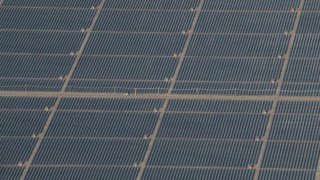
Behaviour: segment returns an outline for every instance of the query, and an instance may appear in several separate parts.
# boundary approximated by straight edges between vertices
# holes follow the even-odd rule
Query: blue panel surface
[[[174,111],[193,112],[197,111],[204,112],[233,112],[254,113],[262,113],[263,111],[271,109],[272,103],[271,101],[235,101],[213,100],[170,100],[168,106],[167,111]]]
[[[105,8],[118,9],[161,9],[180,10],[188,10],[191,8],[197,7],[199,2],[199,0],[173,0],[175,1],[169,0],[159,0],[155,1],[137,0],[131,1],[133,0],[107,0],[105,6],[104,5]]]
[[[267,121],[269,117],[266,115],[261,115],[249,114],[245,115],[241,114],[210,114],[188,113],[166,113],[162,122],[160,130],[159,129],[158,137],[163,138],[206,138],[229,139],[254,139],[257,137],[263,136]]]
[[[99,5],[100,1],[100,0],[57,0],[27,0],[29,1],[23,0],[5,0],[3,6],[20,6],[39,7],[59,7],[64,8],[62,7],[73,8],[90,8],[91,6],[95,6]]]
[[[105,139],[45,139],[42,143],[40,148],[32,164],[53,164],[59,165],[63,164],[86,165],[132,165],[136,162],[141,162],[143,159],[145,151],[148,145],[148,140],[127,140]]]
[[[22,91],[26,92],[31,91],[47,91],[54,92],[60,91],[63,85],[64,81],[63,80],[39,79],[0,79],[0,91]]]
[[[163,101],[164,100],[158,99],[109,99],[87,98],[63,98],[60,104],[59,105],[59,109],[76,110],[103,110],[124,111],[153,111],[154,108],[158,108],[162,107]]]
[[[292,50],[291,57],[300,58],[306,58],[304,57],[313,58],[319,58],[320,56],[320,45],[319,43],[320,39],[320,35],[314,34],[297,34],[295,37],[294,45]]]
[[[189,80],[212,81],[237,81],[270,82],[279,78],[281,69],[282,67],[283,61],[278,59],[228,59],[218,58],[220,59],[212,58],[185,58],[179,76],[178,80]]]
[[[82,43],[85,33],[77,32],[52,32],[38,31],[34,32],[30,31],[0,31],[0,52],[7,53],[24,53],[47,54],[69,54],[71,51],[76,52],[78,51]]]
[[[320,82],[320,61],[317,59],[290,59],[289,62],[286,72],[285,78],[284,81],[287,82]]]
[[[295,18],[295,13],[289,12],[243,12],[245,11],[237,12],[209,12],[205,11],[201,12],[195,32],[222,33],[278,33],[291,32]]]
[[[194,34],[189,47],[187,55],[190,56],[206,56],[229,57],[276,57],[281,56],[285,54],[288,46],[289,36],[283,35],[272,35],[250,34]]]
[[[110,93],[128,93],[133,94],[138,93],[136,94],[147,93],[167,93],[168,89],[170,85],[170,82],[160,81],[118,81],[96,80],[71,80],[69,85],[67,89],[68,92],[89,92]]]
[[[176,34],[147,34],[133,33],[129,34],[125,33],[111,33],[95,32],[92,33],[85,50],[84,54],[92,54],[115,55],[148,55],[161,56],[159,55],[167,56],[171,56],[175,53],[178,54],[181,52],[184,45],[184,42],[188,35]]]
[[[320,2],[317,0],[307,0],[309,1],[305,1],[304,5],[303,10],[310,11],[319,11],[320,9]]]
[[[116,56],[114,57],[106,56],[108,57],[90,56],[83,56],[80,60],[76,70],[72,78],[87,79],[120,79],[143,80],[164,80],[165,78],[169,78],[173,76],[178,60],[177,58],[145,57],[120,57]]]
[[[164,180],[162,179],[171,180],[175,180],[179,179],[188,180],[199,180],[216,179],[227,180],[242,179],[244,180],[253,178],[254,172],[253,170],[235,170],[213,169],[208,169],[186,168],[146,168],[143,175],[142,179],[147,180],[151,179],[154,180]]]
[[[75,137],[133,137],[142,138],[146,135],[149,135],[153,133],[153,130],[158,119],[159,113],[150,112],[148,113],[121,112],[57,112],[48,130],[46,135],[48,136]]]
[[[45,107],[49,107],[54,105],[56,98],[51,98],[47,97],[43,98],[37,97],[15,97],[11,96],[13,97],[0,97],[0,109],[41,109],[41,110],[45,108]]]
[[[40,30],[38,29],[45,30],[79,30],[83,28],[87,29],[90,25],[93,18],[95,14],[95,11],[90,9],[86,10],[82,9],[54,9],[26,8],[11,8],[13,7],[7,8],[4,7],[0,9],[0,29],[26,29],[31,30],[35,29]]]
[[[320,102],[316,102],[298,101],[281,101],[277,103],[276,113],[286,113],[307,114],[320,114]]]
[[[318,115],[275,115],[273,121],[269,139],[274,140],[288,140],[309,141],[320,141],[320,133],[319,129],[320,125],[320,116]]]
[[[61,76],[63,77],[67,75],[73,63],[74,57],[72,56],[54,56],[32,55],[0,55],[0,77],[23,78],[58,78]]]
[[[142,10],[137,11],[117,10],[103,10],[100,15],[97,23],[95,26],[95,30],[100,31],[106,31],[139,32],[181,32],[184,30],[186,31],[191,28],[191,26],[194,16],[195,12],[183,11],[140,11]]]
[[[0,167],[0,178],[4,180],[15,180],[19,179],[23,171],[23,167],[18,168],[16,167]]]
[[[195,81],[193,82],[183,81],[180,81],[176,82],[175,87],[173,93],[178,94],[213,94],[234,95],[274,95],[275,93],[276,88],[276,84],[272,83],[249,83],[245,82],[243,83],[220,82],[199,82]]]
[[[299,83],[291,84],[293,83],[291,83],[286,83],[282,85],[281,93],[280,94],[284,96],[320,96],[320,84]]]
[[[301,16],[300,23],[299,21],[299,26],[297,32],[300,33],[319,33],[320,31],[320,24],[319,20],[320,16],[320,13],[316,12],[303,12]],[[305,4],[307,3],[306,1]],[[320,7],[320,4],[319,5]]]
[[[31,137],[33,133],[38,134],[42,132],[42,129],[47,120],[50,113],[51,112],[37,111],[19,111],[16,110],[12,111],[0,111],[1,125],[0,137],[1,136],[24,136]]]
[[[315,178],[316,171],[282,171],[270,170],[272,171],[265,170],[261,170],[259,176],[259,180],[271,180],[269,179],[276,180],[314,180]]]
[[[201,140],[156,140],[148,162],[149,165],[172,166],[207,166],[240,167],[246,167],[250,164],[255,164],[258,158],[261,143],[252,141],[245,141],[241,142],[237,141],[223,141]]]
[[[118,167],[31,167],[26,177],[27,180],[41,179],[60,180],[86,180],[90,179],[99,180],[111,179],[114,180],[135,179],[138,173],[138,169],[136,168]]]
[[[6,139],[0,139],[0,145],[1,149],[0,158],[0,165],[18,165],[19,162],[23,162],[23,163],[28,160],[30,155],[37,140],[35,139],[28,138],[22,139],[11,139],[4,138]]]
[[[319,143],[303,142],[269,142],[267,145],[262,165],[262,167],[267,168],[285,168],[308,169],[317,169],[317,164],[319,157],[320,145]]]
[[[205,1],[203,9],[206,10],[249,10],[262,11],[260,10],[269,11],[288,11],[292,8],[297,8],[299,5],[299,0],[280,0],[282,1],[276,0],[225,0],[208,0],[206,1]]]

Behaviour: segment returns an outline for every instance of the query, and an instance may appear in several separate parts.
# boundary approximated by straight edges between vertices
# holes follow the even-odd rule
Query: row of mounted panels
[[[284,0],[280,1],[276,0],[270,0],[266,1],[262,0],[254,0],[256,1],[246,0],[205,0],[203,7],[204,10],[254,10],[277,11],[287,11],[298,8],[299,4],[299,0]],[[106,0],[103,8],[114,9],[154,9],[161,10],[165,9],[176,10],[188,10],[191,8],[195,8],[199,6],[200,0],[177,0],[173,1],[169,0],[159,0],[155,2],[153,1],[137,0],[133,1],[129,0]],[[93,6],[98,6],[102,0],[89,0],[85,1],[79,0],[71,0],[67,1],[61,0],[52,1],[48,0],[33,0],[29,1],[19,0],[4,0],[3,6],[33,7],[53,7],[84,8],[89,8]],[[309,0],[305,2],[304,10],[320,10],[320,5],[319,1],[315,0]]]
[[[191,99],[171,99],[165,112],[191,112],[214,113],[248,113],[246,114],[261,113],[270,110],[272,105],[272,101],[260,101],[238,100],[205,100],[201,99],[197,100]],[[79,111],[86,110],[117,111],[141,111],[145,112],[154,111],[154,109],[159,109],[163,106],[164,99],[139,99],[129,98],[119,99],[97,98],[62,98],[62,99],[57,110]],[[22,97],[10,97],[0,96],[0,110],[42,110],[46,107],[52,107],[57,99],[55,98]],[[320,114],[320,102],[314,101],[279,101],[275,113],[306,114]]]
[[[229,140],[211,140],[199,139],[195,140],[173,139],[156,139],[148,161],[146,166],[162,166],[213,167],[246,168],[252,164],[257,164],[259,154],[262,143],[253,141]],[[135,162],[138,164],[143,161],[144,156],[148,146],[149,140],[139,139],[108,139],[86,138],[44,138],[32,164],[33,166],[42,165],[57,165],[61,166],[66,165],[103,165],[126,166],[133,166]],[[320,146],[320,142],[268,142],[262,164],[262,168],[285,168],[312,170],[316,170],[319,157]],[[0,142],[3,146],[2,151],[6,156],[2,157],[0,161],[0,165],[18,165],[18,163],[27,161],[36,143],[36,139],[26,138],[1,138]]]
[[[49,178],[55,180],[74,179],[81,180],[94,179],[98,180],[103,179],[136,179],[136,178],[140,169],[128,167],[31,167],[27,175],[26,179],[44,179]],[[146,167],[142,179],[164,180],[162,179],[171,180],[179,179],[190,180],[218,179],[231,180],[237,179],[248,180],[253,179],[254,174],[254,170],[243,170],[221,169],[199,168],[160,168]],[[259,180],[267,180],[271,179],[276,180],[314,180],[316,171],[288,171],[266,170],[261,170],[259,177]],[[24,168],[0,168],[0,172],[5,179],[19,179]]]
[[[186,57],[184,61],[173,90],[174,94],[216,94],[239,95],[274,95],[277,87],[277,80],[279,79],[284,59],[250,58],[224,58]],[[82,56],[70,82],[66,90],[68,92],[95,92],[118,93],[167,93],[171,83],[171,78],[174,74],[179,59],[172,57],[134,57],[112,56]],[[64,83],[64,77],[68,74],[75,59],[75,56],[31,55],[0,55],[0,63],[1,67],[0,78],[1,85],[0,90],[5,91],[60,91]],[[315,96],[319,95],[319,60],[315,59],[290,59],[282,87],[281,95],[294,96]]]
[[[275,58],[286,54],[290,36],[286,35],[240,34],[195,34],[192,37],[186,56],[195,56],[206,57],[210,56],[219,57],[262,57]],[[93,32],[82,55],[115,55],[124,56],[128,55],[145,56],[172,56],[175,54],[179,55],[182,51],[185,42],[187,38],[187,34],[160,34],[120,33]],[[10,53],[48,54],[63,54],[68,55],[72,52],[76,53],[79,50],[86,33],[78,32],[54,32],[14,31],[0,31],[0,36],[2,40],[0,43],[0,50],[1,54]],[[315,58],[320,57],[318,52],[320,48],[319,42],[320,35],[296,35],[292,52],[290,57],[297,58]]]
[[[66,92],[102,93],[120,93],[125,95],[148,94],[161,94],[168,93],[170,88],[170,83],[161,81],[130,81],[86,80],[71,80],[66,88]],[[197,95],[201,94],[222,95],[269,95],[275,95],[277,86],[275,83],[248,83],[210,82],[176,82],[172,92],[174,94],[184,94]],[[1,91],[17,91],[30,92],[34,91],[41,92],[59,92],[63,87],[64,80],[22,79],[0,79]],[[320,96],[320,84],[304,84],[296,83],[298,84],[284,83],[280,91],[280,95],[285,96]]]
[[[224,82],[268,83],[279,79],[281,70],[283,65],[283,59],[249,58],[198,58],[188,57],[184,59],[177,81]],[[108,80],[123,81],[127,80],[138,81],[164,81],[171,78],[174,74],[179,59],[171,57],[136,57],[98,56],[82,56],[74,73],[72,79],[77,80]],[[0,64],[1,66],[0,77],[10,79],[19,78],[56,79],[67,76],[73,64],[75,56],[27,55],[0,55]],[[284,82],[297,83],[320,83],[320,61],[316,59],[290,59],[288,65]]]
[[[217,101],[195,100],[171,100],[167,110],[164,115],[162,123],[157,137],[162,138],[207,139],[230,139],[255,140],[263,135],[269,119],[268,111],[270,111],[272,103],[271,101]],[[151,134],[158,120],[160,113],[153,111],[161,108],[164,100],[110,99],[83,99],[63,98],[59,106],[46,135],[48,137],[91,137],[114,138],[142,138]],[[3,119],[1,136],[15,137],[30,137],[34,134],[40,134],[51,112],[49,111],[54,102],[55,98],[25,98],[1,97],[2,104],[1,104],[0,114]],[[320,138],[320,134],[318,130],[319,122],[319,102],[284,102],[278,103],[276,112],[273,119],[269,140],[306,141],[318,141]],[[301,108],[299,112],[295,110]],[[44,110],[47,106],[48,110]]]
[[[159,113],[149,112],[74,112],[57,111],[46,134],[47,137],[89,137],[142,138],[152,134],[159,117]],[[197,139],[201,138],[218,139],[243,139],[254,140],[264,135],[266,126],[269,119],[269,115],[255,114],[205,114],[194,112],[196,113],[165,113],[157,138],[174,138]],[[320,141],[319,122],[319,115],[275,115],[270,133],[269,140],[306,141]],[[18,110],[1,110],[0,115],[2,118],[2,126],[1,137],[8,136],[30,137],[34,134],[40,134],[51,112]]]
[[[98,31],[136,32],[180,33],[183,31],[188,31],[191,27],[192,22],[194,18],[195,12],[185,11],[143,11],[137,10],[133,11],[119,10],[102,10],[97,22],[93,30]],[[207,12],[205,11],[201,13],[194,33],[283,33],[292,31],[293,25],[296,17],[296,13],[290,12]],[[47,9],[29,8],[23,9],[19,8],[3,7],[0,10],[0,29],[14,29],[37,30],[69,30],[80,31],[81,28],[85,29],[89,28],[97,10],[75,9]],[[299,27],[296,33],[319,33],[320,24],[318,20],[320,16],[319,12],[303,12],[301,18]]]

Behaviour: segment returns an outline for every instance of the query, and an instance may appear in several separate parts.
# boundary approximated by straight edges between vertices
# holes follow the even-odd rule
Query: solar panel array
[[[317,98],[320,93],[319,53],[320,1],[314,0],[116,0],[0,0],[0,161],[0,179],[233,179],[298,179],[320,179],[320,102]]]

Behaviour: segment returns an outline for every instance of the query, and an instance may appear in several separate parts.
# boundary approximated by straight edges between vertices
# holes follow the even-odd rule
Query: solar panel
[[[0,0],[0,179],[224,179],[248,179],[252,180],[273,179],[315,179],[320,177],[319,88],[319,15],[320,3],[315,0],[130,0]]]

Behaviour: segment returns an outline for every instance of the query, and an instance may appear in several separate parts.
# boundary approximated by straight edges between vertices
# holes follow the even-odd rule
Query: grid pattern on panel
[[[57,78],[67,75],[72,65],[73,61],[73,56],[54,56],[32,55],[0,55],[0,77],[5,78]]]
[[[298,59],[291,59],[289,62],[288,67],[284,81],[285,81],[284,86],[283,84],[281,95],[288,96],[319,96],[320,94],[319,88],[320,84],[319,63],[320,61],[317,59],[300,58]]]
[[[74,179],[82,180],[91,179],[99,180],[108,179],[134,179],[138,173],[136,168],[120,167],[32,167],[26,178],[27,180],[38,179],[48,179],[46,178],[55,179],[59,179],[66,180],[71,178]]]
[[[306,12],[302,13],[301,21],[299,27],[298,32],[301,33],[319,33],[320,24],[318,20],[320,17],[320,13],[318,12]]]
[[[319,119],[320,119],[319,115],[276,115],[274,119],[271,131],[270,139],[273,140],[288,140],[309,141],[319,141],[320,137],[320,130],[319,132],[320,123]]]
[[[0,158],[0,169],[1,179],[19,179],[22,173],[24,168],[24,164],[26,164],[37,141],[36,137],[38,133],[40,133],[50,113],[44,109],[53,105],[56,99],[57,98],[48,98],[26,97],[13,97],[0,97],[0,145],[1,149]]]
[[[300,142],[268,142],[267,147],[262,166],[266,168],[284,168],[305,169],[316,169],[319,157],[320,143]]]
[[[186,38],[186,35],[166,34],[138,34],[110,33],[94,32],[89,40],[84,54],[115,55],[129,55],[162,56],[171,56],[175,53],[181,53],[183,44]]]
[[[89,10],[83,9],[51,9],[29,8],[8,8],[4,7],[0,9],[0,29],[15,29],[38,30],[79,30],[84,27],[85,29],[89,27],[96,11],[88,9]]]
[[[192,21],[194,17],[194,12],[186,11],[144,11],[138,10],[140,11],[118,10],[104,10],[101,14],[99,20],[95,26],[95,30],[100,31],[107,31],[130,32],[181,32],[190,28]]]
[[[159,115],[158,113],[150,112],[85,112],[57,112],[53,121],[50,128],[47,133],[47,136],[52,137],[134,137],[141,138],[147,135],[152,134],[157,119]]]
[[[289,96],[320,96],[318,27],[320,2],[312,0],[295,0],[120,0],[4,0],[0,10],[0,91],[13,91],[28,96],[50,96],[54,94],[58,96],[53,98],[19,97],[0,97],[0,178],[13,179],[169,179],[315,179],[319,159],[320,145],[319,121],[320,105],[318,101],[297,100]],[[234,100],[220,100],[224,97]]]
[[[35,164],[52,165],[61,165],[65,164],[82,165],[132,165],[136,162],[142,162],[143,154],[147,146],[147,140],[124,140],[102,139],[45,139],[42,144],[33,163]]]
[[[105,4],[105,8],[116,9],[152,9],[157,10],[161,9],[176,10],[188,10],[191,8],[197,7],[199,2],[199,0],[177,0],[173,1],[169,0],[147,1],[143,0],[137,0],[133,1],[129,0],[107,0],[107,3]]]
[[[14,167],[0,167],[0,170],[1,178],[4,179],[10,180],[19,179],[22,173],[23,169],[21,166],[20,168]]]
[[[257,114],[213,114],[191,113],[166,113],[158,135],[158,137],[163,138],[202,138],[225,139],[254,139],[263,135],[267,120],[269,116]]]
[[[31,111],[11,110],[7,110],[5,111],[1,110],[0,112],[1,122],[0,129],[1,127],[0,136],[23,136],[30,137],[34,134],[40,134],[43,127],[49,115],[49,112],[41,111],[43,110],[37,111]]]
[[[166,78],[173,76],[175,68],[178,62],[177,58],[145,57],[116,57],[118,56],[110,57],[85,56],[81,58],[75,73],[73,77],[75,79],[100,79],[119,80],[123,79],[132,80],[163,80]]]
[[[236,10],[243,10],[270,11],[288,11],[292,8],[297,8],[299,5],[299,0],[284,0],[280,1],[276,0],[267,0],[269,1],[261,0],[253,0],[255,1],[249,0],[217,0],[213,1],[209,0],[205,2],[203,10],[225,10],[229,11]]]
[[[0,109],[37,109],[41,110],[47,107],[53,106],[54,102],[55,102],[56,98],[52,98],[46,97],[47,98],[33,97],[14,97],[16,96],[6,97],[2,96],[1,98],[0,96]]]
[[[183,62],[182,70],[179,75],[179,80],[207,81],[215,81],[254,82],[270,82],[279,78],[280,73],[283,61],[276,59],[223,59],[195,58],[188,58]]]
[[[0,165],[18,165],[19,162],[23,162],[27,161],[36,142],[36,140],[35,139],[27,138],[20,139],[10,138],[1,138],[0,141],[1,150],[0,159]]]
[[[188,50],[188,56],[204,56],[227,57],[268,57],[272,58],[276,57],[281,56],[286,53],[287,45],[289,40],[288,36],[284,35],[264,35],[258,34],[254,35],[250,34],[242,34],[238,35],[234,34],[212,34],[208,35],[200,34],[195,34]]]
[[[301,34],[297,34],[296,37],[294,45],[292,52],[291,57],[298,58],[319,58],[320,56],[320,52],[319,54],[320,49],[319,40],[320,40],[320,36],[317,34],[305,34],[307,35]]]
[[[285,171],[267,170],[262,170],[260,176],[259,175],[259,180],[266,180],[270,179],[277,180],[299,180],[304,179],[309,180],[314,180],[315,178],[315,172],[313,171]]]
[[[285,82],[300,82],[298,83],[307,82],[311,83],[313,82],[315,83],[320,82],[320,73],[319,75],[320,62],[319,60],[307,59],[291,59],[289,63],[288,68],[286,73]]]
[[[281,95],[286,96],[319,96],[320,94],[320,84],[316,83],[318,84],[300,83],[293,84],[289,83],[284,83],[282,88]]]
[[[0,85],[1,83],[0,90],[3,91],[21,91],[25,92],[32,91],[36,92],[40,91],[45,92],[55,92],[60,91],[63,85],[64,82],[65,81],[56,79],[57,80],[47,79],[0,79]]]
[[[277,111],[275,112],[279,113],[304,114],[320,114],[320,102],[314,101],[315,102],[299,101],[280,101],[277,107]]]
[[[319,11],[320,9],[320,2],[316,0],[309,0],[307,1],[306,1],[304,6],[304,10],[309,11]]]
[[[285,12],[225,12],[227,11],[221,12],[217,12],[203,11],[199,20],[199,24],[197,26],[196,32],[219,33],[279,33],[290,32],[292,28],[295,17],[295,13]]]
[[[221,82],[199,82],[195,81],[191,82],[178,81],[173,92],[173,93],[178,94],[191,94],[195,95],[202,94],[210,95],[208,94],[227,95],[275,95],[276,85],[275,83],[249,83],[243,82],[245,83]]]
[[[159,108],[162,106],[163,100],[157,99],[107,99],[91,98],[85,99],[87,98],[63,98],[59,106],[59,109],[74,110],[104,110],[125,111],[151,111],[155,108]]]
[[[165,81],[119,81],[97,80],[71,80],[67,90],[65,91],[70,92],[89,92],[110,93],[121,93],[130,94],[155,93],[159,94],[162,93],[167,93],[170,83]]]
[[[159,180],[165,179],[169,180],[182,179],[188,180],[197,179],[222,179],[226,180],[241,179],[251,179],[253,176],[254,171],[252,170],[223,170],[209,169],[205,169],[173,168],[147,168],[145,173],[142,179],[146,180],[150,179]]]
[[[171,100],[169,103],[167,111],[188,112],[229,112],[256,113],[262,113],[262,112],[270,109],[273,102],[269,101],[228,101],[218,100],[214,101],[210,100]]]
[[[56,32],[34,31],[0,31],[0,36],[2,40],[0,42],[0,53],[23,53],[46,54],[68,54],[73,51],[73,52],[77,52],[85,35],[84,33],[78,32]]]
[[[85,0],[87,1],[79,0],[67,0],[69,1],[61,0],[54,0],[56,1],[48,0],[30,0],[26,1],[22,0],[5,0],[3,6],[8,6],[27,7],[50,7],[69,8],[89,8],[92,6],[96,6],[99,4],[100,0]]]
[[[245,167],[256,162],[258,157],[260,146],[261,145],[259,142],[243,141],[222,141],[200,140],[156,140],[151,156],[148,163],[149,165],[186,166],[204,166],[233,167]]]

